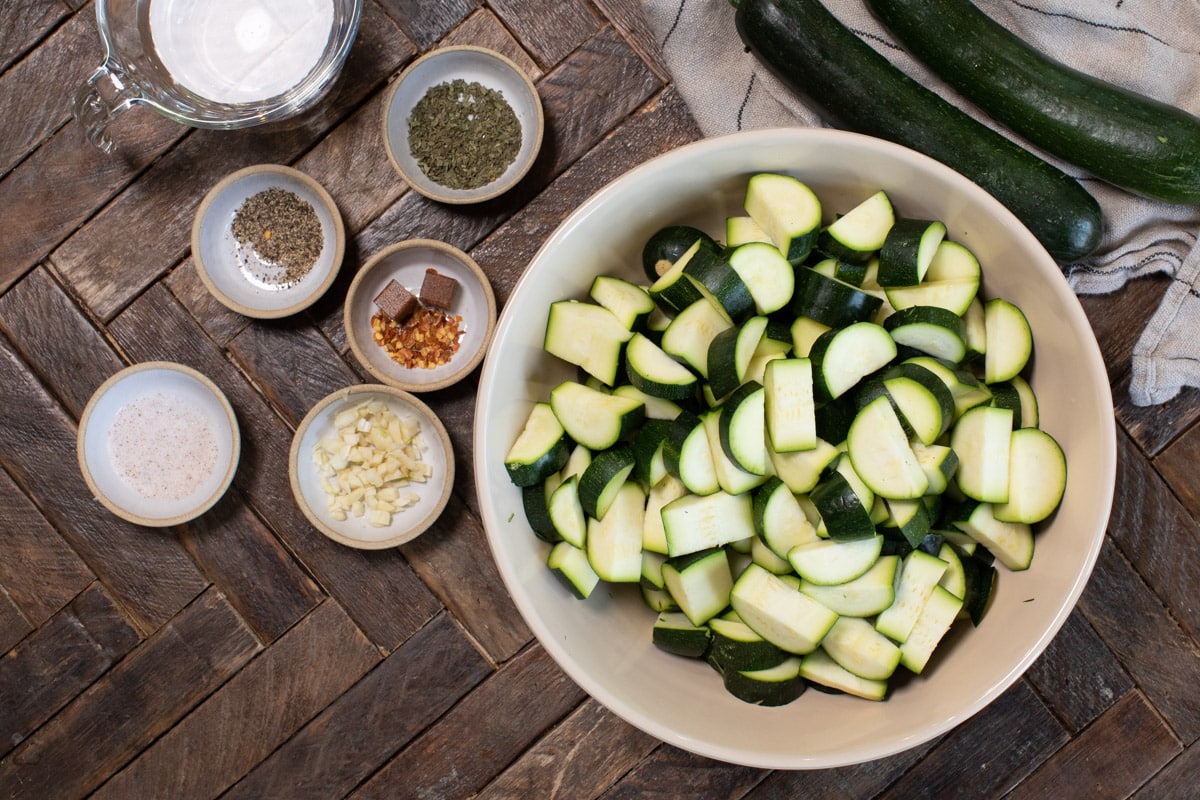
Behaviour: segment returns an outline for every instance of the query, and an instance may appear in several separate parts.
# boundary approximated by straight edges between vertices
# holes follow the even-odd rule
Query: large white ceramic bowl
[[[1109,515],[1115,478],[1115,429],[1111,394],[1100,352],[1086,317],[1053,260],[1016,218],[982,189],[939,163],[888,142],[832,130],[791,129],[748,132],[696,142],[645,163],[595,195],[561,225],[533,260],[505,306],[481,375],[475,423],[475,471],[482,516],[498,568],[517,606],[542,645],[583,689],[628,722],[668,743],[708,757],[763,768],[807,769],[840,766],[881,758],[927,742],[974,715],[1010,687],[1037,658],[1071,613],[1097,558]],[[940,648],[925,675],[899,684],[884,703],[809,691],[787,707],[750,706],[727,694],[708,664],[663,654],[650,643],[653,617],[634,586],[600,587],[586,602],[572,599],[544,563],[547,550],[525,523],[519,490],[510,483],[502,463],[532,404],[576,371],[543,353],[541,345],[548,306],[559,298],[583,298],[595,273],[610,273],[641,281],[640,252],[645,239],[663,224],[694,223],[715,236],[723,232],[723,218],[739,211],[748,176],[761,170],[794,173],[816,190],[830,212],[844,211],[879,187],[886,190],[902,214],[944,220],[951,237],[969,246],[983,263],[986,290],[1015,302],[1027,313],[1036,335],[1032,382],[1040,398],[1042,426],[1061,442],[1069,464],[1068,488],[1058,515],[1038,535],[1034,565],[1024,573],[1000,572],[990,609],[980,629],[964,631]]]

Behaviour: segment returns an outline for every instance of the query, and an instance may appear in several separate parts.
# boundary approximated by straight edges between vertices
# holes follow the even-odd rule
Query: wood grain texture
[[[1136,408],[1128,397],[1131,355],[1168,282],[1164,276],[1139,280],[1110,295],[1082,297],[1113,387],[1119,447],[1117,494],[1100,561],[1076,609],[1036,662],[1003,696],[940,737],[879,760],[819,771],[771,771],[714,761],[660,742],[587,697],[535,640],[498,574],[481,519],[473,471],[478,371],[455,386],[422,395],[449,430],[458,470],[447,511],[422,537],[400,548],[370,553],[335,544],[312,527],[294,502],[286,471],[296,422],[327,393],[371,380],[349,350],[341,320],[346,288],[362,264],[383,246],[420,235],[468,250],[489,276],[502,307],[543,242],[589,197],[641,163],[701,137],[660,56],[638,0],[366,0],[362,26],[341,79],[315,110],[289,122],[235,132],[189,130],[141,107],[117,117],[111,157],[92,148],[66,110],[67,95],[102,61],[94,1],[0,0],[0,385],[0,798],[295,798],[488,798],[726,798],[733,800],[968,798],[1192,798],[1200,771],[1199,640],[1200,494],[1192,467],[1200,457],[1200,395],[1190,389],[1163,406]],[[154,359],[186,363],[215,380],[235,409],[244,440],[232,489],[205,516],[172,530],[151,530],[122,523],[88,494],[75,458],[76,424],[96,386],[125,365]],[[381,143],[383,104],[390,82],[420,54],[456,43],[485,46],[511,57],[536,84],[547,115],[543,150],[527,178],[505,195],[477,206],[440,205],[410,191],[391,166]],[[324,296],[303,313],[276,322],[241,317],[207,293],[189,251],[192,214],[211,185],[237,167],[258,162],[288,163],[313,176],[334,195],[350,232],[341,272]]]
[[[80,796],[90,791],[185,715],[194,705],[229,678],[259,649],[258,643],[216,591],[207,593],[106,673],[99,681],[0,761],[0,786],[6,787],[7,797],[43,800]]]

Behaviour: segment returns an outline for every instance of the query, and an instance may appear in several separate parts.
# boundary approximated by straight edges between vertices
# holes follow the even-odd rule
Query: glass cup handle
[[[117,115],[136,103],[142,102],[144,98],[128,83],[124,70],[112,61],[108,61],[95,70],[92,74],[76,91],[69,104],[70,112],[82,127],[90,142],[105,153],[111,153],[115,147],[108,128]]]

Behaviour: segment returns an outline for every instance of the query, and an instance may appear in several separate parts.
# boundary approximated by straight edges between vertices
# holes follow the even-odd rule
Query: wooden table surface
[[[341,301],[355,268],[388,243],[421,235],[468,250],[490,276],[501,304],[542,240],[586,197],[636,164],[700,137],[643,27],[636,0],[371,0],[337,92],[294,126],[238,132],[191,131],[137,108],[118,119],[113,156],[94,150],[65,111],[68,94],[102,61],[93,6],[80,0],[1,0],[0,10],[0,600],[0,798],[302,798],[881,797],[1194,798],[1200,773],[1200,626],[1199,429],[1200,402],[1191,390],[1163,407],[1136,409],[1128,400],[1131,349],[1166,285],[1152,278],[1083,302],[1105,353],[1118,408],[1119,491],[1099,563],[1076,611],[1032,669],[989,708],[934,742],[882,761],[822,772],[770,772],[711,761],[663,744],[615,717],[574,685],[537,644],[506,593],[487,548],[469,468],[475,380],[425,396],[451,432],[460,468],[449,508],[429,533],[399,549],[368,553],[333,544],[309,526],[292,499],[285,466],[294,427],[312,405],[336,388],[369,380],[349,352],[341,325]],[[231,399],[244,432],[242,460],[231,490],[212,511],[191,523],[161,532],[126,524],[104,510],[86,489],[74,456],[77,420],[94,389],[124,365],[154,359],[181,361],[210,376]],[[480,208],[442,207],[408,190],[388,164],[380,138],[381,99],[390,80],[419,53],[450,43],[484,44],[514,58],[537,84],[547,113],[546,139],[539,162],[518,189]],[[221,176],[261,161],[294,165],[324,183],[343,211],[350,237],[341,278],[316,307],[284,322],[254,322],[226,310],[205,291],[189,255],[190,222],[201,197]]]

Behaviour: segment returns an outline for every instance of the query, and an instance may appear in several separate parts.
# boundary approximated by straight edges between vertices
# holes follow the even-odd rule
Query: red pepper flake
[[[384,349],[393,361],[408,369],[418,368],[433,369],[449,362],[460,346],[462,316],[456,315],[452,316],[434,308],[420,306],[400,325],[378,310],[370,319],[375,342]]]

